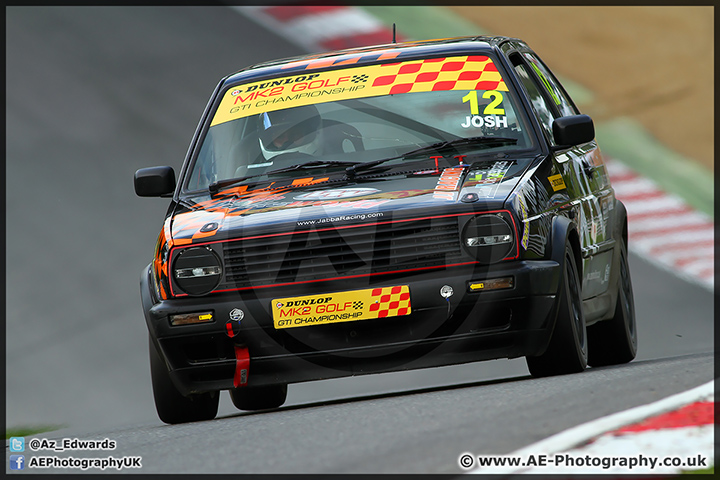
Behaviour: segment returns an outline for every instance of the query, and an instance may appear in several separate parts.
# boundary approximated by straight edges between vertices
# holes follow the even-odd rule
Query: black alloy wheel
[[[583,372],[588,364],[588,338],[582,306],[581,286],[573,248],[568,242],[565,247],[565,254],[563,270],[563,276],[558,297],[559,309],[554,330],[548,346],[545,352],[538,356],[526,356],[526,362],[531,375],[535,377],[540,377]]]
[[[594,367],[627,363],[635,358],[637,351],[637,329],[632,285],[627,257],[627,249],[624,242],[620,242],[619,276],[616,306],[613,318],[598,323],[588,328],[588,333],[590,348],[589,364]]]
[[[187,397],[182,395],[173,384],[165,364],[150,338],[149,347],[153,394],[158,415],[161,421],[168,424],[175,424],[214,419],[217,414],[219,402],[219,392],[211,392],[192,395]]]

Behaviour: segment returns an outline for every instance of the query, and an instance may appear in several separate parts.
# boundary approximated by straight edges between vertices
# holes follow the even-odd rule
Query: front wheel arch
[[[561,264],[564,254],[565,245],[569,242],[572,247],[579,276],[581,279],[583,275],[582,268],[582,263],[581,244],[577,226],[573,219],[563,216],[558,216],[553,219],[551,241],[551,258]]]

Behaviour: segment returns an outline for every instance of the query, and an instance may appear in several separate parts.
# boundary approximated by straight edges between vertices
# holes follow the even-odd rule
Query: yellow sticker
[[[561,189],[566,189],[566,186],[562,177],[560,174],[548,177],[548,179],[554,191],[563,190]]]
[[[409,287],[405,285],[379,288],[332,293],[326,294],[276,299],[272,300],[273,319],[275,328],[279,329],[371,319],[409,315],[411,311]]]
[[[490,58],[480,55],[472,56],[445,57],[348,68],[314,73],[309,72],[236,86],[226,92],[210,126],[265,112],[305,105],[350,99],[405,93],[456,90],[478,90],[493,91],[496,99],[503,99],[497,91],[508,91],[506,84]]]

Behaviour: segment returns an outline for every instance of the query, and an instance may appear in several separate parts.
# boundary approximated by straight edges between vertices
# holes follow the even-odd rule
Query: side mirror
[[[134,176],[134,187],[137,195],[143,197],[158,197],[173,193],[175,189],[175,173],[172,167],[166,166],[145,168],[137,170]]]
[[[553,121],[552,128],[555,142],[558,147],[567,147],[589,142],[595,138],[594,125],[592,119],[587,115],[574,115],[557,118]]]

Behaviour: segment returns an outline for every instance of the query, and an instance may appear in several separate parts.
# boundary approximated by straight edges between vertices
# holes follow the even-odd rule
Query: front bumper
[[[295,383],[355,375],[396,371],[539,354],[547,348],[557,311],[555,300],[560,279],[560,269],[557,262],[549,260],[511,262],[490,266],[464,266],[391,278],[387,276],[358,280],[333,281],[279,288],[261,288],[241,292],[159,301],[153,298],[148,268],[140,278],[145,317],[153,342],[167,362],[171,378],[184,395],[232,388],[236,365],[235,346],[246,347],[250,357],[248,386]],[[382,287],[407,284],[410,290],[412,313],[405,316],[282,329],[274,329],[271,310],[272,299],[278,298]],[[480,281],[500,277],[513,277],[513,288],[493,291],[470,292],[469,281]],[[170,315],[213,311],[213,323],[176,326],[170,324]],[[233,323],[233,336],[229,336],[226,324],[233,309],[242,309],[244,316],[240,322]],[[455,293],[447,299],[440,295],[440,290],[448,284]]]

